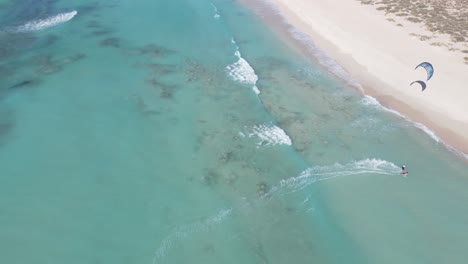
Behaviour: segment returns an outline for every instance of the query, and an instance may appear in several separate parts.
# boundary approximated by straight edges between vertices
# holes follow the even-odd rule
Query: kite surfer
[[[407,169],[406,171],[406,166],[404,165],[403,164],[401,168],[402,170],[400,173],[400,174],[405,175],[409,174],[408,173]]]

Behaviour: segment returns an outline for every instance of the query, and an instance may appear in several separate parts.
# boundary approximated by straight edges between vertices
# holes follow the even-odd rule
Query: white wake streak
[[[72,12],[63,13],[43,19],[31,21],[25,24],[17,27],[13,27],[6,30],[9,32],[16,33],[22,33],[42,30],[48,28],[64,23],[70,20],[76,16],[78,12],[76,11],[70,11]]]
[[[174,232],[173,232],[161,242],[161,244],[157,250],[156,249],[155,255],[153,260],[153,264],[158,264],[168,253],[174,244],[186,238],[195,233],[206,231],[213,227],[213,226],[221,224],[232,212],[232,209],[225,209],[220,211],[215,215],[205,220],[186,225],[183,225],[176,228]]]
[[[303,189],[314,183],[328,180],[339,177],[343,177],[355,175],[370,174],[393,175],[399,175],[400,168],[391,162],[379,159],[366,159],[352,162],[343,165],[338,163],[328,166],[317,166],[309,168],[305,170],[297,176],[282,180],[274,187],[271,190],[268,194],[280,191],[295,192]]]

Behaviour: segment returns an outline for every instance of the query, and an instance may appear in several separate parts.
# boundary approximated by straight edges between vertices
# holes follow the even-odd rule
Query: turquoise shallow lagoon
[[[235,1],[216,0],[66,1],[3,1],[0,7],[0,262],[13,264],[28,263],[135,263],[465,263],[468,232],[468,176],[466,163],[411,123],[379,106],[372,98],[362,97],[322,67],[288,48],[261,19]],[[410,172],[406,178],[400,175],[399,166],[405,162]]]

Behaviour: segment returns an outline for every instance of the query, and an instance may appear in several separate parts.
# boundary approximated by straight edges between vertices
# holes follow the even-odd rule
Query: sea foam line
[[[31,21],[26,23],[26,24],[20,26],[9,28],[7,28],[6,32],[17,33],[22,33],[36,31],[41,30],[61,24],[66,22],[70,20],[77,15],[78,12],[75,9],[74,11],[63,13],[43,19]]]
[[[284,16],[275,1],[269,0],[262,0],[284,23],[289,34],[295,39],[306,45],[306,47],[311,54],[317,59],[319,63],[349,85],[357,88],[363,92],[362,86],[341,66],[332,58],[316,45],[312,38],[292,25]],[[381,108],[388,112],[398,115],[411,123],[416,127],[420,129],[428,135],[434,140],[439,143],[441,143],[450,151],[468,160],[468,154],[456,149],[444,142],[431,130],[422,124],[415,122],[398,112],[380,105],[374,97],[366,96],[369,104],[377,103]]]
[[[363,91],[362,86],[341,66],[332,58],[316,45],[312,38],[299,30],[290,23],[287,20],[282,14],[276,3],[270,0],[263,0],[263,2],[270,6],[271,10],[277,14],[282,20],[291,36],[295,39],[306,45],[309,52],[317,59],[320,64],[329,70],[335,75],[346,82],[347,84],[357,88],[361,91]],[[371,105],[378,105],[382,109],[386,111],[397,115],[403,118],[428,135],[435,141],[438,143],[442,143],[448,150],[468,160],[468,154],[456,149],[444,142],[431,130],[422,124],[413,121],[396,111],[382,106],[374,97],[366,96],[366,101]]]
[[[263,0],[264,3],[268,4],[273,11],[279,16],[281,17],[289,32],[293,37],[295,39],[306,45],[306,46],[309,51],[319,62],[323,66],[328,69],[334,74],[352,86],[356,87],[363,91],[362,86],[342,67],[332,58],[329,56],[322,50],[318,47],[310,36],[302,32],[288,22],[286,18],[282,15],[280,10],[274,2],[269,0]],[[413,121],[396,111],[382,106],[375,98],[366,95],[363,101],[364,104],[375,106],[388,112],[398,115],[408,121],[431,137],[435,142],[440,143],[441,139],[431,130],[422,124]],[[444,143],[445,146],[459,155],[468,159],[468,155]]]
[[[396,115],[402,118],[412,124],[417,128],[424,132],[436,142],[442,144],[450,151],[468,160],[468,154],[454,148],[446,143],[437,136],[435,132],[431,130],[423,124],[413,121],[404,115],[392,109],[386,107],[380,104],[377,99],[371,96],[365,95],[363,99],[361,100],[362,104],[369,106],[375,107],[376,109],[385,111]]]
[[[252,85],[252,90],[258,95],[260,94],[260,90],[256,85],[258,80],[258,76],[256,75],[255,71],[252,66],[248,62],[248,61],[243,58],[236,43],[234,39],[230,41],[235,45],[236,49],[235,55],[238,59],[236,62],[226,67],[228,73],[234,80],[244,84],[248,84]]]
[[[431,137],[432,139],[438,143],[442,142],[441,141],[439,137],[432,131],[422,124],[413,121],[408,118],[404,115],[392,109],[386,107],[380,104],[377,99],[371,96],[367,95],[365,95],[363,99],[362,98],[361,103],[367,106],[373,107],[379,110],[382,110],[396,115],[402,118],[421,130]]]

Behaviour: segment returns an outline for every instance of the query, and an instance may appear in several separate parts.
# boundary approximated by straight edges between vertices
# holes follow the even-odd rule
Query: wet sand
[[[462,35],[467,22],[463,15],[466,8],[461,1],[456,1],[451,4],[434,1],[423,9],[416,3],[408,6],[397,1],[385,1],[379,5],[369,1],[345,0],[318,1],[292,0],[275,0],[267,4],[261,1],[254,3],[243,1],[276,29],[288,43],[310,54],[310,48],[296,44],[298,37],[293,35],[299,32],[312,39],[316,47],[322,50],[340,65],[350,77],[358,83],[358,89],[363,93],[374,97],[384,106],[397,111],[413,122],[420,123],[436,134],[434,138],[463,153],[468,153],[468,90],[466,89],[468,64],[467,56],[468,42]],[[427,72],[422,68],[414,69],[418,64],[425,61],[430,62],[434,67],[434,76],[427,82]],[[437,10],[436,14],[446,11],[446,19],[429,16],[424,20],[430,10]],[[416,80],[424,81],[427,87],[423,92],[418,84],[409,85]],[[459,26],[460,30],[449,30],[455,24]]]

